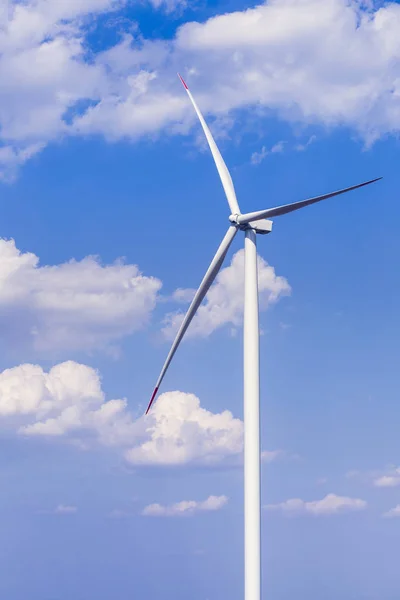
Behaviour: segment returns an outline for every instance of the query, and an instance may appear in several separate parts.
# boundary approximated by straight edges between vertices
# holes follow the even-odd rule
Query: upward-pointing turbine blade
[[[231,176],[209,129],[192,95],[187,85],[179,73],[178,75],[191,101],[199,119],[208,142],[212,154],[226,195],[230,209],[232,214],[240,214],[240,210],[238,204],[234,187]]]
[[[147,415],[153,403],[165,374],[180,343],[196,312],[218,273],[237,231],[236,226],[230,226],[213,259],[194,297],[181,325],[167,357],[158,379],[146,411]]]
[[[329,198],[357,189],[375,182],[383,178],[381,177],[369,181],[334,192],[309,199],[289,204],[274,208],[267,209],[255,212],[239,215],[235,221],[239,224],[244,224],[261,219],[266,218],[266,219],[287,214],[302,208]]]

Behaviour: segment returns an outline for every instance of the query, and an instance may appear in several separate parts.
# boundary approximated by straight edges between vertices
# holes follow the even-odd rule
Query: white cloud
[[[277,153],[281,153],[284,151],[284,147],[286,142],[282,141],[276,143],[269,151],[264,145],[260,152],[254,152],[251,157],[251,162],[253,165],[257,165],[261,163],[268,155]]]
[[[15,147],[11,145],[5,145],[0,148],[0,177],[4,180],[12,181],[15,177],[18,168],[37,154],[44,148],[44,144],[39,142],[39,143],[28,144],[21,148]]]
[[[244,266],[244,251],[240,250],[233,257],[230,265],[220,271],[215,282],[208,292],[205,301],[200,307],[187,332],[187,337],[207,337],[215,330],[227,324],[237,326],[241,325],[243,314]],[[290,286],[285,278],[275,274],[275,269],[260,257],[258,257],[258,271],[260,302],[260,309],[264,310],[276,302],[282,296],[290,294],[291,290]],[[168,339],[173,338],[184,316],[182,312],[167,314],[163,330],[164,336]]]
[[[231,412],[227,410],[221,413],[215,414],[201,407],[199,399],[194,395],[176,391],[162,394],[154,406],[146,430],[147,440],[140,445],[129,449],[125,455],[127,460],[134,465],[151,464],[176,465],[189,463],[196,463],[212,465],[220,463],[230,458],[235,460],[241,455],[243,448],[243,425],[242,421],[233,417]]]
[[[75,514],[77,511],[77,506],[59,504],[54,511],[55,514]]]
[[[281,153],[284,151],[284,147],[286,143],[285,141],[279,141],[279,142],[272,146],[271,150],[270,151],[272,154],[277,153]]]
[[[400,504],[386,512],[382,515],[385,518],[396,518],[400,517]]]
[[[373,482],[374,486],[379,487],[395,487],[400,485],[400,467],[396,468],[392,468],[387,474],[377,477]]]
[[[106,401],[98,372],[94,368],[71,361],[54,366],[47,374],[38,365],[23,365],[4,371],[0,376],[0,400],[2,423],[3,427],[17,427],[18,434],[26,436],[62,438],[73,441],[81,441],[83,446],[95,442],[123,450],[131,444],[140,442],[145,432],[143,420],[134,420],[132,415],[127,409],[127,401],[123,399],[113,399]]]
[[[17,249],[13,240],[0,239],[0,329],[3,341],[10,348],[21,344],[43,352],[55,352],[69,350],[90,350],[107,348],[122,337],[143,327],[147,322],[156,303],[157,293],[162,283],[156,278],[143,276],[137,266],[119,261],[104,267],[96,257],[87,257],[80,261],[72,261],[54,266],[40,266],[38,257],[29,252],[23,253]]]
[[[39,365],[26,364],[3,371],[0,375],[0,431],[15,431],[24,436],[65,439],[83,447],[99,444],[116,449],[132,466],[161,465],[168,466],[194,464],[213,466],[228,463],[241,464],[243,445],[243,423],[226,410],[221,413],[214,413],[201,407],[199,399],[194,395],[176,391],[162,394],[147,417],[137,417],[131,412],[125,399],[112,399],[107,401],[102,390],[99,373],[89,366],[70,361],[55,366],[46,373]]]
[[[356,479],[366,484],[372,485],[379,488],[391,488],[400,486],[400,467],[396,467],[394,464],[379,471],[377,470],[373,470],[364,472],[356,470],[349,471],[346,475],[347,478],[352,479]]]
[[[96,65],[85,64],[82,58],[84,50],[80,30],[82,17],[113,8],[113,0],[90,0],[84,3],[75,1],[50,2],[46,0],[32,0],[22,3],[11,0],[4,12],[0,38],[0,76],[4,82],[0,94],[0,109],[1,139],[7,147],[8,164],[4,165],[4,156],[0,156],[4,173],[20,162],[20,156],[26,155],[27,149],[33,145],[45,145],[47,141],[64,133],[68,129],[62,115],[77,102],[85,98],[95,97],[104,75]]]
[[[116,89],[115,95],[89,109],[76,125],[81,131],[104,133],[110,136],[135,136],[168,128],[177,131],[176,123],[185,120],[184,132],[188,122],[195,120],[171,79],[172,67],[186,65],[188,78],[205,113],[219,116],[238,108],[274,109],[285,120],[329,125],[349,125],[370,140],[385,133],[398,131],[400,124],[400,42],[397,34],[400,21],[400,8],[394,1],[375,10],[366,11],[358,1],[336,0],[271,0],[252,8],[216,16],[203,23],[187,23],[181,26],[174,41],[168,42],[143,40],[139,45],[133,38],[125,38],[121,44],[98,58],[106,64],[111,60],[122,66],[118,74],[126,85],[113,83]],[[126,78],[139,63],[142,69],[141,80],[146,80],[146,85],[140,85],[137,93],[136,71],[133,88]],[[373,50],[371,61],[364,60]]]
[[[383,476],[378,478],[374,481],[374,485],[377,487],[395,487],[399,485],[400,485],[400,476]]]
[[[199,512],[206,512],[219,510],[228,503],[228,498],[225,496],[211,496],[204,501],[182,501],[169,506],[165,506],[158,504],[153,504],[146,506],[141,513],[146,516],[168,516],[183,516],[192,515]]]
[[[88,107],[101,101],[105,102],[115,94],[121,91],[127,101],[126,90],[129,86],[129,78],[118,78],[118,73],[111,73],[103,62],[94,60],[86,35],[90,29],[89,25],[100,15],[117,11],[130,0],[60,0],[55,2],[50,0],[10,0],[6,3],[2,0],[2,10],[0,14],[0,76],[3,83],[0,93],[0,120],[1,132],[0,141],[4,146],[0,151],[0,177],[9,178],[13,176],[16,168],[49,142],[76,131],[72,124],[76,116],[87,112]],[[155,0],[150,3],[156,8],[166,8],[170,10],[179,4],[180,0]]]
[[[321,500],[307,502],[301,499],[291,499],[284,502],[265,506],[268,510],[279,510],[287,514],[303,514],[324,515],[328,515],[351,511],[356,511],[365,509],[367,505],[366,501],[359,499],[339,496],[331,493],[327,495]]]
[[[260,164],[269,153],[269,152],[265,146],[263,146],[260,152],[254,152],[251,156],[251,164],[256,165]]]
[[[113,519],[118,519],[127,517],[131,515],[132,514],[128,511],[120,509],[114,509],[109,513],[109,517]]]
[[[328,482],[328,478],[326,477],[322,477],[318,479],[316,483],[318,484],[316,485],[324,485]]]
[[[280,450],[275,450],[273,451],[262,451],[261,454],[261,458],[262,462],[268,463],[272,462],[278,458],[282,456],[283,452]]]
[[[294,149],[301,152],[306,150],[310,145],[316,142],[317,138],[315,135],[313,135],[309,137],[309,139],[303,144],[297,144]]]
[[[99,53],[91,52],[85,25],[99,15],[124,5],[126,1],[99,0],[51,2],[47,0],[28,0],[24,3],[11,1],[3,12],[0,40],[0,76],[3,83],[0,93],[1,161],[3,178],[49,142],[62,136],[98,133],[109,139],[127,138],[132,139],[162,131],[185,133],[195,118],[187,99],[175,78],[175,72],[183,65],[201,107],[207,115],[226,120],[232,110],[247,108],[261,116],[272,111],[285,120],[329,126],[344,125],[356,130],[368,141],[388,133],[398,133],[400,126],[400,7],[397,2],[388,2],[375,9],[368,9],[357,0],[272,0],[244,10],[215,16],[202,23],[183,23],[172,40],[143,40],[138,30],[124,35],[114,47]],[[172,2],[155,0],[152,5],[170,8]]]
[[[345,477],[349,479],[354,479],[358,478],[361,474],[360,471],[356,470],[351,470],[346,473]]]
[[[39,365],[26,364],[6,370],[0,373],[0,417],[9,417],[17,415],[31,415],[39,417],[52,413],[61,414],[66,410],[72,407],[76,410],[96,407],[103,402],[103,395],[98,374],[94,369],[71,361],[54,366],[47,374]]]
[[[287,148],[287,141],[280,141],[274,145],[269,149],[263,145],[260,152],[254,152],[251,156],[251,164],[255,165],[259,165],[268,155],[279,153],[283,153],[285,149],[285,145]],[[305,151],[308,147],[316,141],[316,136],[312,135],[305,143],[301,144],[296,144],[289,149],[299,152]]]
[[[192,301],[197,290],[189,288],[185,289],[181,288],[177,288],[179,289],[175,290],[172,297],[175,302],[182,303],[189,303]]]
[[[214,68],[224,60],[226,68],[220,75],[220,105],[229,103],[239,105],[258,103],[278,110],[284,117],[328,124],[347,124],[371,135],[385,131],[399,130],[399,68],[400,42],[397,33],[400,20],[400,7],[395,3],[389,3],[375,11],[360,10],[360,2],[343,0],[271,0],[254,8],[215,17],[203,24],[192,23],[182,26],[177,37],[177,46],[191,55],[191,61],[201,73],[197,63],[209,56],[208,67]],[[372,57],[370,61],[364,61],[366,54]]]

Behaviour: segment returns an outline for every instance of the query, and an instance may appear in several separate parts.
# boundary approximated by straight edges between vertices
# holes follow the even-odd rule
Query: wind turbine
[[[285,205],[244,214],[240,210],[231,176],[207,125],[188,87],[182,77],[178,74],[196,112],[207,140],[219,174],[231,212],[229,217],[230,225],[196,293],[179,329],[160,374],[150,400],[146,413],[148,414],[175,353],[199,307],[220,270],[227,253],[237,232],[242,231],[245,235],[245,278],[244,301],[244,451],[245,575],[245,600],[261,600],[261,543],[260,536],[261,514],[260,481],[260,439],[259,396],[259,319],[256,234],[269,234],[272,229],[272,222],[268,218],[284,215],[318,202],[357,189],[375,182],[382,178],[375,179],[327,194]]]

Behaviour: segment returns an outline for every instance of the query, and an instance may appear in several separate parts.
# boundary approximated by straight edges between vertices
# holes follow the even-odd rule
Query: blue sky
[[[261,351],[263,554],[264,598],[397,600],[400,583],[397,554],[400,519],[399,403],[398,346],[399,333],[398,134],[400,127],[400,8],[398,4],[331,0],[276,0],[252,6],[235,0],[222,2],[76,0],[0,2],[1,37],[0,146],[1,205],[0,274],[0,522],[3,542],[0,551],[0,595],[9,600],[129,599],[134,598],[213,600],[243,598],[242,363],[242,237],[237,235],[221,273],[173,362],[152,415],[142,416],[187,299],[200,281],[227,227],[228,208],[218,177],[188,99],[175,73],[180,69],[211,126],[233,178],[242,211],[255,210],[312,196],[383,175],[383,182],[275,220],[273,234],[260,238]]]

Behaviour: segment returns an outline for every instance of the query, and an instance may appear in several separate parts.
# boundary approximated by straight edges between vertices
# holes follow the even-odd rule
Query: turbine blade
[[[259,219],[268,218],[284,215],[310,205],[321,201],[368,185],[382,179],[381,177],[375,179],[353,186],[334,192],[309,199],[285,205],[278,207],[245,214],[239,216],[236,221],[239,224],[245,224]]]
[[[167,357],[158,379],[146,411],[147,415],[153,403],[166,372],[178,347],[196,312],[203,300],[206,294],[216,277],[221,267],[230,246],[236,234],[237,230],[236,226],[230,226],[217,251],[195,295],[180,327]]]
[[[228,202],[232,214],[240,214],[240,210],[238,204],[232,178],[209,129],[192,95],[187,85],[179,73],[177,73],[190,99],[199,119],[206,137],[219,174]]]

